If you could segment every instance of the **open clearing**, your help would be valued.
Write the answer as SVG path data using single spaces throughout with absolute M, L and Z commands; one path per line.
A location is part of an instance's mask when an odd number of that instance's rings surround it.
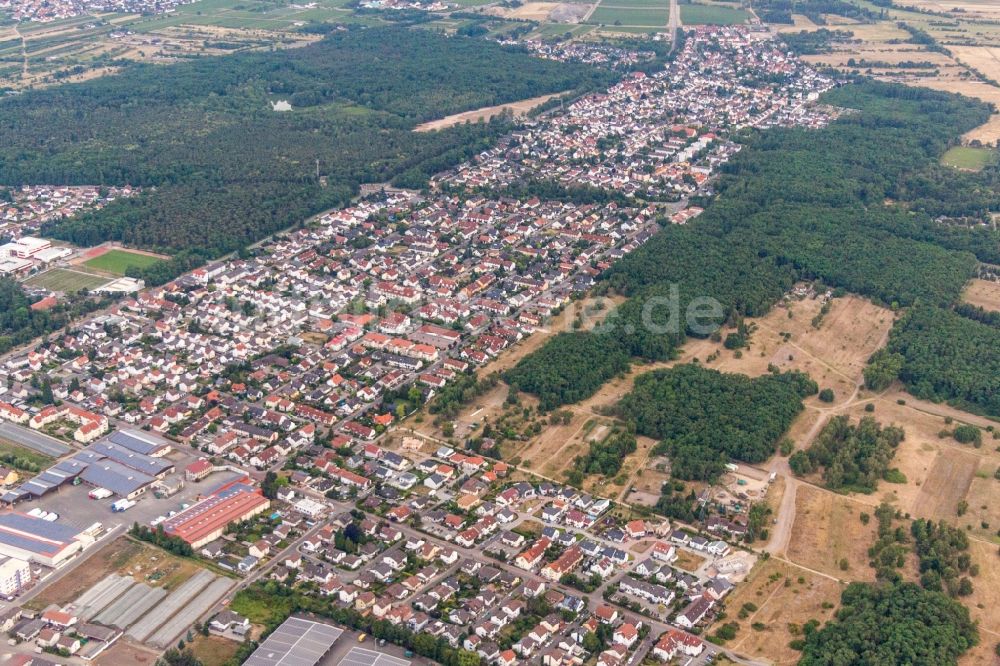
M 205 666 L 221 666 L 234 656 L 240 645 L 234 641 L 213 635 L 206 636 L 198 635 L 190 645 L 195 657 Z
M 957 505 L 971 490 L 975 474 L 981 465 L 1000 464 L 1000 455 L 994 450 L 995 442 L 984 432 L 984 446 L 979 449 L 957 443 L 952 437 L 939 437 L 941 431 L 949 430 L 959 423 L 970 423 L 984 427 L 992 422 L 986 419 L 962 412 L 951 407 L 919 400 L 896 388 L 869 400 L 876 407 L 870 415 L 884 425 L 895 424 L 904 427 L 905 438 L 898 447 L 891 466 L 899 469 L 907 478 L 905 485 L 881 482 L 874 496 L 858 495 L 852 497 L 861 502 L 872 503 L 885 500 L 916 517 L 955 520 Z M 868 413 L 864 411 L 864 402 L 856 402 L 845 412 L 853 421 Z M 973 520 L 972 507 L 980 506 L 969 497 L 969 520 Z M 951 417 L 953 424 L 946 423 L 946 417 Z M 978 519 L 973 526 L 979 530 Z
M 962 295 L 962 300 L 973 305 L 979 306 L 987 310 L 1000 311 L 1000 283 L 986 280 L 975 279 L 970 281 Z
M 986 148 L 980 148 L 965 146 L 955 146 L 946 151 L 941 159 L 942 164 L 959 169 L 971 171 L 980 171 L 996 159 L 996 151 Z
M 759 560 L 744 582 L 737 586 L 725 603 L 728 617 L 718 624 L 733 621 L 738 622 L 741 628 L 735 639 L 727 643 L 726 647 L 741 655 L 769 660 L 776 664 L 796 664 L 802 654 L 787 645 L 796 638 L 791 629 L 800 626 L 810 619 L 819 620 L 821 624 L 831 619 L 839 603 L 842 585 L 834 580 L 805 571 L 775 559 Z M 742 620 L 737 616 L 744 604 L 752 604 L 758 608 Z M 751 628 L 752 623 L 761 623 L 766 627 L 759 631 Z
M 875 521 L 871 520 L 868 525 L 864 525 L 859 517 L 863 507 L 847 498 L 800 483 L 796 492 L 795 517 L 791 539 L 788 548 L 788 559 L 795 563 L 844 580 L 874 580 L 874 570 L 867 566 L 867 549 L 875 540 Z M 842 558 L 847 560 L 849 568 L 843 571 L 839 565 Z
M 111 249 L 83 262 L 86 267 L 120 276 L 125 275 L 127 270 L 131 267 L 138 268 L 146 268 L 160 262 L 162 259 L 148 253 L 143 253 L 120 249 Z
M 443 129 L 465 123 L 473 123 L 488 120 L 507 111 L 518 117 L 523 116 L 550 99 L 557 97 L 566 93 L 554 93 L 533 98 L 496 106 L 486 107 L 449 116 L 421 124 L 413 129 L 417 132 L 426 132 Z
M 636 362 L 626 374 L 606 382 L 593 396 L 578 403 L 560 408 L 572 412 L 571 423 L 546 426 L 540 434 L 527 441 L 505 444 L 505 458 L 519 457 L 535 472 L 561 481 L 575 458 L 586 453 L 590 438 L 599 424 L 610 425 L 614 420 L 601 415 L 630 391 L 637 377 L 653 370 L 698 360 L 714 370 L 759 376 L 768 372 L 769 364 L 784 370 L 806 371 L 823 388 L 832 388 L 839 403 L 852 396 L 861 378 L 862 370 L 871 354 L 883 345 L 894 320 L 892 312 L 859 297 L 847 296 L 831 300 L 829 310 L 816 329 L 812 322 L 823 307 L 820 298 L 791 299 L 786 306 L 777 307 L 764 317 L 747 321 L 757 327 L 751 336 L 750 347 L 737 354 L 708 339 L 692 339 L 682 346 L 677 360 L 645 364 Z M 647 446 L 640 440 L 639 450 L 626 459 L 623 469 L 615 479 L 588 478 L 587 489 L 616 498 L 634 485 L 638 493 L 636 500 L 644 504 L 654 503 L 660 489 L 650 487 L 666 475 L 647 464 L 652 441 Z M 502 410 L 506 387 L 475 400 L 475 409 L 466 411 L 458 420 L 492 418 Z M 792 427 L 804 435 L 819 416 L 817 410 L 830 410 L 830 406 L 813 397 L 805 401 L 808 408 Z M 537 404 L 533 398 L 521 395 L 522 402 L 529 405 Z M 651 478 L 645 479 L 637 475 L 640 471 Z

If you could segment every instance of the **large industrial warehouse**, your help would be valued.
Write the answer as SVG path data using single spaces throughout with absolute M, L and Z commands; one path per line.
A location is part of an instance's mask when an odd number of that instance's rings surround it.
M 44 520 L 16 512 L 0 514 L 0 555 L 33 562 L 51 567 L 58 566 L 80 551 L 90 538 L 73 527 Z
M 236 484 L 222 490 L 218 493 L 199 502 L 163 523 L 165 532 L 185 540 L 194 548 L 198 548 L 222 536 L 228 524 L 245 520 L 266 511 L 270 505 L 270 501 L 262 495 L 258 489 L 244 484 Z

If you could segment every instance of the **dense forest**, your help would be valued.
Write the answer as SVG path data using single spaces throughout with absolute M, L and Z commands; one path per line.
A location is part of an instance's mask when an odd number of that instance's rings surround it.
M 969 577 L 978 574 L 978 566 L 971 562 L 968 536 L 964 530 L 941 521 L 937 523 L 923 519 L 917 519 L 911 525 L 911 534 L 914 539 L 914 549 L 919 559 L 920 581 L 924 588 L 934 591 L 944 591 L 954 597 L 960 595 L 965 596 L 973 592 L 973 585 Z
M 888 378 L 894 369 L 909 391 L 917 397 L 938 401 L 948 401 L 966 409 L 1000 417 L 1000 328 L 964 317 L 950 310 L 925 306 L 914 308 L 898 321 L 891 334 L 886 348 L 872 357 L 872 367 L 879 369 L 891 366 L 881 374 Z M 869 369 L 866 373 L 866 379 L 875 372 Z
M 200 58 L 170 66 L 131 64 L 118 75 L 11 96 L 0 102 L 0 183 L 137 185 L 146 188 L 140 196 L 120 200 L 105 209 L 46 227 L 46 234 L 86 245 L 110 239 L 171 253 L 185 250 L 208 258 L 236 249 L 349 199 L 359 183 L 390 181 L 419 188 L 431 174 L 477 152 L 509 125 L 502 120 L 486 125 L 462 125 L 439 132 L 415 133 L 410 129 L 419 122 L 472 108 L 607 83 L 609 73 L 592 67 L 544 60 L 488 41 L 447 37 L 428 31 L 389 27 L 339 32 L 304 48 Z M 292 111 L 273 111 L 271 102 L 288 100 Z M 322 187 L 315 177 L 317 160 L 328 185 Z
M 629 355 L 609 336 L 580 332 L 566 332 L 553 337 L 555 344 L 546 344 L 539 351 L 524 358 L 513 368 L 505 373 L 504 378 L 513 388 L 538 395 L 541 400 L 540 409 L 549 410 L 561 405 L 578 401 L 592 394 L 604 383 L 616 375 L 627 371 L 629 367 Z
M 908 306 L 918 302 L 943 306 L 952 304 L 980 261 L 1000 260 L 1000 233 L 988 228 L 941 224 L 931 216 L 941 214 L 979 217 L 998 202 L 997 175 L 944 172 L 936 161 L 956 136 L 986 120 L 989 109 L 983 104 L 951 94 L 891 84 L 863 82 L 829 91 L 823 101 L 859 111 L 844 115 L 824 129 L 776 128 L 752 135 L 745 146 L 722 170 L 717 195 L 693 225 L 669 226 L 605 272 L 603 286 L 631 297 L 608 321 L 603 347 L 609 351 L 616 345 L 631 355 L 655 360 L 669 359 L 688 334 L 705 335 L 714 327 L 737 318 L 764 314 L 797 279 L 817 279 L 888 305 Z M 559 375 L 560 384 L 590 387 L 589 396 L 599 385 L 575 379 L 594 376 L 591 358 L 578 354 L 575 359 L 555 348 L 572 343 L 577 349 L 586 343 L 556 337 L 524 362 L 518 378 L 523 389 L 537 393 L 546 404 L 558 405 L 568 401 L 551 390 L 557 383 L 539 381 L 528 372 Z M 698 322 L 697 331 L 685 315 L 688 305 L 707 296 L 722 306 L 720 315 Z M 674 293 L 679 307 L 648 307 L 649 303 L 669 302 Z M 557 371 L 543 359 L 564 359 Z
M 802 407 L 802 398 L 816 393 L 818 387 L 805 375 L 797 372 L 767 375 L 752 379 L 743 375 L 721 373 L 692 363 L 643 374 L 637 378 L 633 390 L 622 399 L 615 408 L 618 415 L 634 424 L 637 433 L 662 440 L 657 449 L 671 456 L 671 475 L 679 479 L 712 479 L 720 475 L 731 458 L 754 463 L 763 461 L 774 453 L 776 445 Z
M 870 493 L 875 491 L 879 480 L 886 477 L 897 446 L 904 438 L 903 429 L 895 426 L 882 427 L 870 416 L 863 417 L 857 425 L 852 425 L 847 416 L 836 416 L 830 420 L 807 450 L 795 452 L 789 459 L 790 468 L 797 475 L 806 475 L 820 469 L 826 486 L 833 490 L 850 490 Z
M 959 656 L 978 643 L 978 632 L 965 607 L 941 593 L 926 590 L 912 583 L 852 583 L 842 592 L 841 605 L 835 619 L 822 628 L 806 633 L 800 666 L 839 666 L 851 664 L 878 666 L 897 664 L 933 664 L 937 666 L 956 664 Z
M 637 450 L 637 440 L 632 432 L 613 432 L 601 441 L 591 442 L 586 455 L 577 457 L 574 461 L 573 467 L 567 474 L 569 482 L 574 485 L 580 485 L 585 475 L 595 474 L 610 477 L 616 475 L 620 470 L 626 456 Z

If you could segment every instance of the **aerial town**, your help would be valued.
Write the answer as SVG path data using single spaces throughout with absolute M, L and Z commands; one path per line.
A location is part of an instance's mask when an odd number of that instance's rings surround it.
M 152 197 L 176 186 L 182 198 L 243 192 L 247 217 L 265 208 L 255 161 L 245 189 L 216 177 L 214 163 L 168 170 L 132 186 L 87 185 L 0 186 L 0 307 L 6 328 L 0 338 L 0 596 L 1 666 L 103 665 L 400 666 L 627 666 L 795 663 L 826 622 L 849 621 L 853 586 L 918 577 L 923 591 L 969 597 L 980 564 L 961 554 L 949 566 L 926 560 L 928 533 L 996 552 L 988 494 L 972 504 L 956 493 L 935 515 L 974 513 L 981 529 L 925 525 L 903 509 L 907 501 L 928 503 L 928 482 L 909 498 L 906 485 L 938 460 L 889 463 L 904 434 L 887 419 L 905 420 L 901 352 L 880 356 L 909 316 L 889 288 L 875 298 L 867 274 L 849 289 L 811 274 L 809 253 L 748 251 L 745 258 L 780 303 L 750 315 L 733 306 L 725 326 L 657 359 L 632 354 L 600 380 L 613 399 L 567 399 L 552 410 L 511 376 L 511 367 L 584 326 L 585 304 L 638 301 L 637 289 L 607 289 L 612 265 L 645 256 L 660 238 L 709 225 L 756 145 L 747 137 L 826 134 L 864 111 L 826 101 L 852 83 L 798 55 L 755 15 L 744 24 L 691 26 L 680 35 L 618 41 L 523 40 L 524 25 L 484 38 L 486 21 L 470 12 L 480 37 L 545 67 L 601 67 L 584 92 L 539 95 L 542 106 L 457 129 L 490 138 L 423 172 L 421 185 L 358 181 L 331 199 L 337 165 L 323 164 L 297 142 L 279 189 L 317 197 L 302 219 L 246 231 L 245 243 L 193 248 L 133 232 Z M 692 373 L 714 373 L 703 390 L 738 393 L 759 380 L 805 386 L 784 415 L 765 414 L 767 455 L 742 456 L 727 449 L 688 456 L 688 476 L 679 472 L 688 441 L 637 426 L 660 406 L 622 415 L 628 397 L 658 390 L 677 404 L 698 402 L 653 384 L 681 366 Z M 252 116 L 279 134 L 318 121 L 330 106 L 360 125 L 401 154 L 441 135 L 419 134 L 423 108 L 378 125 L 386 111 L 303 84 L 318 65 L 304 58 L 269 78 L 252 69 L 282 54 L 254 47 L 227 76 L 254 91 Z M 106 12 L 139 14 L 158 22 L 188 0 L 0 0 L 4 21 L 49 23 Z M 929 197 L 896 218 L 885 212 L 885 243 L 934 239 L 960 257 L 926 254 L 943 276 L 996 249 L 915 221 Z M 962 421 L 968 402 L 924 402 L 920 417 L 944 420 L 935 436 L 979 449 L 964 469 L 965 488 L 1000 477 L 981 430 Z M 811 520 L 834 514 L 877 544 L 834 533 L 837 549 L 806 565 L 789 558 L 796 510 Z M 363 0 L 348 7 L 284 6 L 291 16 L 313 11 L 431 23 L 425 12 L 464 11 L 449 1 Z M 258 127 L 212 125 L 239 102 L 224 80 L 205 107 L 191 106 L 204 142 L 253 136 Z M 828 188 L 854 231 L 865 208 L 891 207 L 859 159 L 847 167 L 865 186 Z M 593 471 L 571 442 L 601 445 L 622 434 L 632 437 L 628 470 Z M 798 441 L 843 439 L 886 464 L 869 478 L 843 453 L 795 447 Z M 274 9 L 250 4 L 203 43 L 221 51 L 244 49 L 231 36 Z M 303 22 L 301 52 L 375 30 Z M 141 78 L 165 109 L 188 93 L 160 85 L 157 64 L 113 64 Z M 549 450 L 572 465 L 549 469 L 526 454 L 550 428 L 565 440 Z M 840 355 L 828 363 L 807 336 L 831 331 Z M 795 619 L 758 608 L 775 598 L 787 605 L 813 600 Z M 162 220 L 199 220 L 197 206 L 174 200 Z M 774 635 L 796 659 L 765 660 L 760 645 Z M 905 147 L 902 113 L 874 126 Z M 950 140 L 944 134 L 904 153 L 914 163 Z M 962 314 L 995 329 L 998 314 L 968 305 Z M 171 124 L 168 143 L 184 161 L 195 154 Z M 129 113 L 115 92 L 105 107 L 78 116 Z M 190 53 L 178 67 L 198 78 L 206 56 Z M 875 390 L 868 372 L 879 362 L 896 371 Z M 765 224 L 773 209 L 755 207 L 760 237 L 780 236 Z M 726 422 L 710 438 L 740 440 L 746 432 Z M 503 422 L 519 414 L 537 429 L 528 436 Z M 899 198 L 923 182 L 900 170 Z M 879 481 L 898 484 L 889 503 L 872 492 Z M 756 331 L 778 341 L 773 348 L 743 344 Z M 856 490 L 863 498 L 845 510 L 835 503 Z M 0 140 L 0 168 L 15 164 Z M 880 245 L 845 242 L 846 254 Z M 848 326 L 843 307 L 866 313 Z M 503 381 L 504 397 L 480 401 Z M 9 99 L 31 99 L 32 91 L 9 90 Z M 735 398 L 724 410 L 755 411 Z M 785 204 L 780 187 L 760 190 Z M 791 421 L 810 408 L 813 422 Z M 490 9 L 519 10 L 517 0 Z
M 31 21 L 43 23 L 104 12 L 145 13 L 153 14 L 167 12 L 193 0 L 0 0 L 0 10 L 8 14 L 14 21 Z
M 626 519 L 618 503 L 559 482 L 534 478 L 490 454 L 416 436 L 404 421 L 437 395 L 525 340 L 591 287 L 604 267 L 645 243 L 662 224 L 684 224 L 700 212 L 687 198 L 711 193 L 717 170 L 741 148 L 732 135 L 743 127 L 823 127 L 836 113 L 814 101 L 835 82 L 786 52 L 763 31 L 737 26 L 694 29 L 666 71 L 629 76 L 611 88 L 528 120 L 493 148 L 436 177 L 426 193 L 377 187 L 356 203 L 278 235 L 251 253 L 200 267 L 163 286 L 134 292 L 39 342 L 0 358 L 0 437 L 45 456 L 47 465 L 0 467 L 5 513 L 0 514 L 0 622 L 18 656 L 44 651 L 80 662 L 106 657 L 128 640 L 162 652 L 202 631 L 241 643 L 251 630 L 251 621 L 229 606 L 235 593 L 263 580 L 286 586 L 336 607 L 343 618 L 373 616 L 395 630 L 421 634 L 500 666 L 519 664 L 622 666 L 644 662 L 705 664 L 730 651 L 699 636 L 759 556 L 741 545 L 746 517 L 737 512 L 690 525 L 664 519 Z M 71 250 L 55 250 L 33 236 L 42 222 L 133 193 L 114 189 L 33 187 L 13 191 L 0 210 L 5 235 L 0 270 L 26 276 L 66 259 Z M 144 568 L 101 576 L 67 598 L 39 602 L 86 554 L 125 534 L 203 564 L 168 591 Z M 623 203 L 582 204 L 506 195 L 507 185 L 540 174 L 559 182 L 595 186 L 621 194 Z M 245 663 L 261 664 L 307 634 L 315 660 L 336 644 L 343 630 L 295 616 L 278 627 Z M 11 3 L 38 21 L 109 7 L 109 3 Z M 382 647 L 396 633 L 370 638 Z

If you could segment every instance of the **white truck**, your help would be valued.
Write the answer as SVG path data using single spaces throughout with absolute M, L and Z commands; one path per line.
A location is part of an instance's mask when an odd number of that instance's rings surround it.
M 123 512 L 127 510 L 136 504 L 135 501 L 123 498 L 113 503 L 111 506 L 113 512 Z
M 104 488 L 95 488 L 89 492 L 88 495 L 91 499 L 99 500 L 107 498 L 113 495 L 112 491 Z

